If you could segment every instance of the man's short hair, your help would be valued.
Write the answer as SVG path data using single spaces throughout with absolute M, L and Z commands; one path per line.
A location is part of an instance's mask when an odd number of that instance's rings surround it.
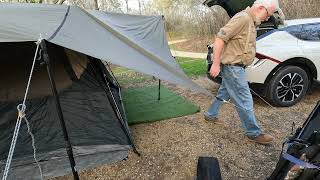
M 256 0 L 253 5 L 261 5 L 267 8 L 269 8 L 273 6 L 275 6 L 275 11 L 279 12 L 278 13 L 279 19 L 282 25 L 284 23 L 285 17 L 284 13 L 283 12 L 279 6 L 279 1 L 277 0 Z
M 254 5 L 262 5 L 267 8 L 274 7 L 276 8 L 274 9 L 279 9 L 279 4 L 278 0 L 256 0 L 254 3 Z

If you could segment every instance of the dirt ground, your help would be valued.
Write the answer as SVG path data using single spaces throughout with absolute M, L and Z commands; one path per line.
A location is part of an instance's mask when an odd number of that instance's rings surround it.
M 214 37 L 205 37 L 201 38 L 197 37 L 191 37 L 186 41 L 175 43 L 174 44 L 175 48 L 176 46 L 176 50 L 188 52 L 194 52 L 203 53 L 207 53 L 207 46 L 208 44 L 212 44 L 214 40 Z
M 264 179 L 270 175 L 274 168 L 278 159 L 282 143 L 291 132 L 292 122 L 299 126 L 305 121 L 319 99 L 320 95 L 320 89 L 313 90 L 312 94 L 308 94 L 302 101 L 293 107 L 279 108 L 272 108 L 256 97 L 254 97 L 254 105 L 256 116 L 260 125 L 265 132 L 270 133 L 275 137 L 275 142 L 269 146 L 260 145 L 249 142 L 243 133 L 239 119 L 234 107 L 230 104 L 226 104 L 222 107 L 220 115 L 226 122 L 226 126 L 218 126 L 208 122 L 204 121 L 202 113 L 208 108 L 211 102 L 211 98 L 207 96 L 184 89 L 180 87 L 169 85 L 169 87 L 179 94 L 201 107 L 201 112 L 188 116 L 175 118 L 148 124 L 135 125 L 130 127 L 137 147 L 142 156 L 139 156 L 132 152 L 129 153 L 128 159 L 111 165 L 101 166 L 93 169 L 80 172 L 80 179 L 91 180 L 121 179 L 125 180 L 134 179 L 165 179 L 194 179 L 196 175 L 197 160 L 199 156 L 213 156 L 218 158 L 220 165 L 223 179 L 228 180 L 235 180 L 242 179 L 247 180 Z M 194 80 L 199 84 L 209 89 L 215 94 L 218 88 L 218 85 L 210 81 L 205 77 L 201 77 Z M 54 179 L 56 180 L 73 179 L 71 175 Z

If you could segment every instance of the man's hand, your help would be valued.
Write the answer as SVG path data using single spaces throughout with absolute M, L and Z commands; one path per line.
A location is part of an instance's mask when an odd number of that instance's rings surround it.
M 210 69 L 210 75 L 215 78 L 216 77 L 219 75 L 220 71 L 220 65 L 213 64 Z
M 220 72 L 220 68 L 221 56 L 224 46 L 224 41 L 222 39 L 218 38 L 216 38 L 214 46 L 214 54 L 213 63 L 210 70 L 210 75 L 215 78 L 216 77 L 218 76 Z

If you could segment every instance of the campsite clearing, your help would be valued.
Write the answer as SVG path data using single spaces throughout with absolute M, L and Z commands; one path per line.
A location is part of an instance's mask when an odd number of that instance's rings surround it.
M 190 100 L 195 104 L 201 107 L 201 112 L 191 115 L 148 124 L 142 124 L 130 126 L 131 131 L 138 149 L 142 155 L 141 158 L 131 151 L 127 160 L 111 165 L 102 166 L 89 170 L 80 172 L 80 178 L 94 180 L 103 179 L 193 179 L 196 175 L 196 168 L 198 156 L 214 156 L 218 158 L 220 163 L 223 179 L 227 180 L 242 179 L 246 180 L 263 179 L 270 175 L 274 168 L 278 159 L 283 140 L 291 133 L 292 122 L 296 122 L 296 127 L 300 126 L 304 122 L 315 105 L 320 95 L 320 91 L 318 90 L 306 96 L 304 100 L 293 107 L 273 109 L 257 98 L 254 98 L 254 106 L 257 118 L 260 124 L 264 130 L 274 135 L 276 139 L 272 145 L 268 146 L 259 145 L 248 142 L 243 133 L 238 116 L 233 106 L 229 104 L 225 104 L 222 109 L 220 116 L 225 119 L 227 123 L 227 127 L 220 127 L 204 121 L 202 114 L 208 107 L 211 103 L 211 99 L 204 95 L 192 92 L 181 87 L 169 85 L 170 89 Z M 212 82 L 205 77 L 201 76 L 193 79 L 199 84 L 215 93 L 218 91 L 218 85 Z M 59 180 L 72 179 L 72 176 L 64 176 L 53 180 Z M 135 83 L 135 86 L 142 86 L 142 83 Z M 123 88 L 132 87 L 134 86 L 129 84 Z

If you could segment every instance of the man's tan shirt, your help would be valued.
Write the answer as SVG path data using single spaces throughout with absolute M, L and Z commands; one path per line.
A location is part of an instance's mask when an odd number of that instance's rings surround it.
M 216 36 L 221 39 L 225 42 L 225 46 L 221 58 L 221 64 L 239 64 L 250 65 L 253 61 L 256 51 L 256 30 L 255 21 L 256 23 L 255 17 L 251 14 L 247 7 L 247 9 L 238 13 L 222 28 L 220 30 Z M 248 27 L 251 26 L 251 28 Z

